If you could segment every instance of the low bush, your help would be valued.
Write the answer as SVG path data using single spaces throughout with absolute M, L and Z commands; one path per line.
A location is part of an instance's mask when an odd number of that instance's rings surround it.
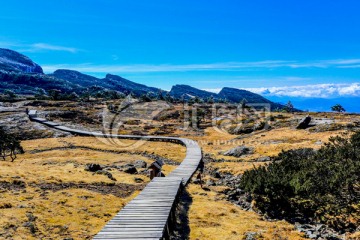
M 339 136 L 330 138 L 330 142 L 317 151 L 309 149 L 292 150 L 280 153 L 276 159 L 272 163 L 245 172 L 241 180 L 240 187 L 251 194 L 256 208 L 270 217 L 279 219 L 284 218 L 289 220 L 302 218 L 308 221 L 319 222 L 324 223 L 338 231 L 354 231 L 360 224 L 360 133 L 358 132 L 350 136 Z

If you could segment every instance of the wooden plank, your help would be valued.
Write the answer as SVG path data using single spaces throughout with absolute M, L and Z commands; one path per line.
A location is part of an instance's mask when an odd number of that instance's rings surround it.
M 158 136 L 145 136 L 106 134 L 95 132 L 72 129 L 53 122 L 50 122 L 45 119 L 32 117 L 31 119 L 53 128 L 79 135 L 99 137 L 140 140 L 159 141 L 170 142 L 180 144 L 186 147 L 186 157 L 180 165 L 165 178 L 156 177 L 150 182 L 136 198 L 131 201 L 112 219 L 104 226 L 103 230 L 96 235 L 93 239 L 124 239 L 153 240 L 162 238 L 171 212 L 174 208 L 175 201 L 182 186 L 181 183 L 186 185 L 196 170 L 202 157 L 201 150 L 197 142 L 189 139 L 181 138 Z

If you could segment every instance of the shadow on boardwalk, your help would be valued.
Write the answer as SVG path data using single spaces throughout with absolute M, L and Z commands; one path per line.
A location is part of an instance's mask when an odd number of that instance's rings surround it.
M 189 219 L 188 215 L 190 207 L 193 201 L 192 198 L 188 192 L 186 188 L 183 188 L 182 192 L 179 197 L 179 201 L 176 210 L 176 223 L 174 227 L 173 225 L 173 230 L 171 235 L 170 238 L 172 240 L 184 240 L 189 239 L 190 233 Z

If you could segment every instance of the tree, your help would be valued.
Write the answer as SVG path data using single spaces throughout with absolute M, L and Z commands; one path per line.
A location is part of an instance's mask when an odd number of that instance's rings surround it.
M 157 95 L 157 100 L 165 100 L 164 95 L 163 97 L 163 92 L 160 88 Z
M 165 101 L 169 103 L 173 103 L 174 102 L 174 98 L 171 96 L 169 92 L 167 92 L 164 99 L 165 99 Z
M 75 101 L 79 98 L 78 94 L 77 94 L 74 92 L 71 93 L 66 97 L 70 100 Z
M 12 163 L 16 158 L 16 154 L 19 153 L 21 154 L 25 152 L 20 144 L 20 141 L 16 139 L 13 135 L 9 134 L 5 131 L 3 127 L 0 126 L 0 155 L 5 161 L 6 157 L 10 157 L 12 159 Z
M 213 104 L 215 101 L 213 96 L 210 96 L 210 97 L 206 99 L 206 102 L 210 104 Z
M 46 91 L 42 88 L 37 88 L 36 91 L 37 89 L 37 93 L 35 93 L 34 97 L 39 100 L 42 100 L 47 98 Z
M 5 89 L 4 94 L 8 96 L 6 97 L 10 100 L 14 100 L 17 96 L 12 90 L 6 90 Z
M 284 109 L 286 112 L 290 112 L 290 113 L 294 111 L 294 107 L 292 103 L 290 102 L 292 101 L 287 101 L 289 102 L 285 105 Z
M 52 100 L 60 100 L 61 96 L 61 91 L 56 89 L 52 89 L 48 91 L 49 95 L 50 96 Z
M 339 104 L 337 104 L 333 106 L 332 105 L 331 110 L 334 111 L 339 112 L 339 113 L 347 111 Z
M 151 102 L 152 100 L 149 96 L 148 94 L 144 94 L 140 96 L 140 101 L 145 102 Z

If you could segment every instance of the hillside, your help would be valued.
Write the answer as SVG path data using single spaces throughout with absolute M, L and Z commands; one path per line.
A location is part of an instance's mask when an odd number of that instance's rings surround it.
M 88 75 L 81 73 L 77 71 L 64 69 L 58 69 L 60 70 L 56 70 L 53 74 L 49 74 L 49 76 L 52 76 L 56 78 L 65 80 L 73 83 L 78 84 L 84 87 L 89 87 L 95 85 L 96 85 L 100 86 L 102 83 L 101 79 Z
M 48 91 L 54 89 L 60 90 L 64 94 L 74 93 L 81 94 L 86 92 L 98 97 L 109 96 L 109 91 L 127 94 L 132 93 L 138 97 L 151 92 L 157 94 L 161 89 L 137 83 L 116 75 L 108 74 L 103 78 L 99 78 L 82 73 L 77 71 L 65 69 L 60 69 L 51 74 L 46 75 L 38 64 L 34 63 L 31 59 L 21 54 L 11 50 L 5 49 L 0 49 L 0 92 L 7 90 L 11 90 L 18 94 L 37 94 L 43 90 Z M 218 94 L 202 90 L 186 85 L 174 85 L 169 94 L 176 99 L 180 99 L 183 97 L 188 100 L 194 97 L 198 97 L 205 100 L 212 98 L 216 101 L 226 100 L 232 103 L 238 103 L 245 99 L 249 103 L 269 103 L 272 109 L 278 108 L 282 109 L 283 105 L 275 103 L 257 94 L 248 91 L 225 87 Z
M 43 74 L 33 74 L 17 72 L 0 71 L 0 93 L 6 90 L 10 90 L 17 94 L 26 94 L 31 95 L 39 93 L 42 89 L 48 91 L 54 89 L 61 91 L 63 93 L 69 93 L 73 92 L 80 93 L 84 91 L 84 89 L 78 85 L 67 81 Z
M 215 99 L 219 99 L 219 96 L 215 93 L 213 93 L 202 90 L 186 85 L 174 85 L 171 90 L 170 93 L 170 95 L 176 98 L 181 98 L 184 96 L 185 99 L 189 99 L 196 96 L 204 99 L 212 97 Z
M 107 74 L 105 79 L 104 80 L 105 83 L 113 87 L 113 90 L 122 91 L 120 92 L 128 93 L 132 92 L 136 95 L 140 95 L 145 94 L 149 92 L 153 92 L 156 93 L 161 89 L 153 87 L 149 87 L 145 85 L 137 83 L 131 81 L 116 75 L 108 74 Z
M 228 99 L 229 101 L 233 102 L 238 103 L 245 99 L 247 103 L 267 103 L 271 105 L 271 109 L 275 109 L 277 108 L 282 109 L 284 106 L 280 104 L 276 103 L 273 102 L 265 98 L 258 94 L 253 93 L 249 91 L 240 89 L 225 87 L 217 94 L 222 98 Z
M 39 65 L 35 63 L 29 58 L 15 51 L 14 51 L 7 49 L 0 48 L 0 69 L 3 70 L 11 72 L 32 73 L 43 73 L 42 69 Z

